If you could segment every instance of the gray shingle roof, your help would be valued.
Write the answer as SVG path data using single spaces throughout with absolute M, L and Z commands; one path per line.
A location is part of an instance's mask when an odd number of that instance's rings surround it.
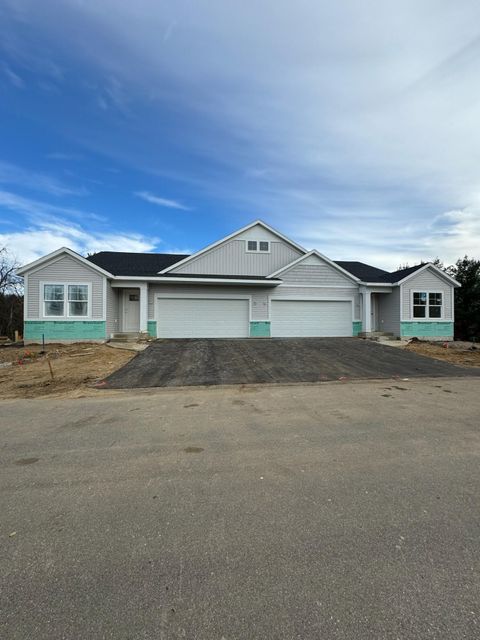
M 398 282 L 407 276 L 421 268 L 423 264 L 391 272 L 386 271 L 361 262 L 351 261 L 337 261 L 335 263 L 353 275 L 365 282 L 387 283 L 394 283 Z
M 186 254 L 140 253 L 103 251 L 88 257 L 88 260 L 116 276 L 124 276 L 153 277 L 159 275 L 159 272 L 190 256 Z M 395 283 L 414 272 L 424 265 L 419 265 L 391 272 L 386 271 L 358 261 L 336 261 L 336 264 L 364 282 Z M 181 274 L 181 277 L 198 278 L 219 277 L 227 279 L 265 279 L 261 276 L 235 276 L 204 274 Z M 180 274 L 163 274 L 170 277 L 179 276 Z
M 88 260 L 112 274 L 116 276 L 157 276 L 160 271 L 188 257 L 186 254 L 135 253 L 123 252 L 103 251 L 88 257 Z

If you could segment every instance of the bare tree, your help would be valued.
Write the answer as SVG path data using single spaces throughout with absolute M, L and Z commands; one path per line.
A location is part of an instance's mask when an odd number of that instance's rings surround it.
M 0 247 L 0 294 L 20 294 L 22 289 L 22 279 L 16 275 L 16 271 L 20 266 L 16 260 L 12 258 L 6 247 Z
M 0 335 L 14 336 L 15 330 L 22 331 L 23 311 L 23 286 L 22 279 L 16 275 L 16 270 L 19 265 L 11 256 L 6 247 L 0 247 Z

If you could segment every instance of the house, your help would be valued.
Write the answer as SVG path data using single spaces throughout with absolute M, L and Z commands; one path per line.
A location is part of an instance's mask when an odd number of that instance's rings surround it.
M 352 336 L 369 334 L 376 331 L 389 332 L 396 336 L 448 340 L 453 339 L 454 289 L 460 285 L 451 277 L 430 263 L 389 273 L 361 262 L 334 261 L 315 250 L 309 251 L 261 221 L 257 221 L 191 255 L 122 253 L 103 251 L 86 259 L 68 248 L 62 248 L 19 269 L 18 274 L 24 276 L 25 294 L 24 342 L 105 341 L 118 332 L 148 334 L 156 338 L 231 337 Z

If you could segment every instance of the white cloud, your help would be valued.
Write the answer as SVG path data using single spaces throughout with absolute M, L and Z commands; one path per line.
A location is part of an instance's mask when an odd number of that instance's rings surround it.
M 105 218 L 93 212 L 58 206 L 22 197 L 9 192 L 0 191 L 0 207 L 16 213 L 15 226 L 22 220 L 26 220 L 25 228 L 19 231 L 9 229 L 0 234 L 0 247 L 6 246 L 19 263 L 25 264 L 61 247 L 66 246 L 82 254 L 104 250 L 138 252 L 150 252 L 162 241 L 156 237 L 148 237 L 137 232 L 117 231 L 109 231 L 104 228 Z M 14 221 L 8 221 L 8 227 L 14 226 Z M 99 223 L 101 228 L 95 228 Z
M 100 233 L 90 232 L 79 227 L 63 226 L 51 226 L 39 225 L 38 228 L 32 227 L 20 232 L 0 234 L 0 246 L 5 246 L 20 264 L 26 264 L 64 246 L 68 247 L 81 254 L 85 255 L 92 252 L 105 251 L 147 252 L 153 250 L 158 240 L 154 238 L 150 239 L 137 234 L 107 233 Z
M 32 172 L 10 163 L 0 161 L 0 184 L 4 184 L 15 185 L 56 196 L 65 196 L 69 195 L 82 196 L 87 195 L 88 191 L 84 187 L 76 188 L 64 184 L 56 178 L 44 173 Z
M 164 198 L 151 193 L 147 191 L 140 191 L 133 194 L 138 197 L 150 203 L 163 207 L 182 210 L 188 211 L 190 208 L 175 200 Z

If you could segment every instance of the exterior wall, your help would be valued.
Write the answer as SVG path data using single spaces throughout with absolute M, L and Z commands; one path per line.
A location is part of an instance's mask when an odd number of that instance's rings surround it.
M 453 340 L 454 330 L 454 322 L 443 322 L 434 321 L 430 322 L 401 322 L 401 337 L 406 338 L 416 337 L 422 339 L 433 341 L 444 341 Z
M 381 294 L 377 294 L 376 296 L 378 304 L 377 308 L 378 316 L 378 329 L 381 331 L 389 332 L 393 333 L 395 337 L 400 337 L 400 287 L 393 288 L 391 293 Z
M 354 336 L 358 336 L 362 331 L 362 321 L 353 321 L 352 326 L 352 335 Z
M 443 293 L 443 300 L 444 306 L 443 310 L 444 316 L 437 321 L 453 321 L 453 311 L 452 304 L 454 287 L 430 269 L 426 270 L 410 279 L 401 286 L 402 310 L 401 321 L 413 321 L 418 322 L 419 318 L 413 318 L 413 311 L 411 303 L 413 291 L 435 291 Z
M 157 322 L 154 320 L 149 320 L 147 324 L 147 331 L 150 337 L 156 338 L 157 334 Z
M 56 259 L 35 271 L 27 273 L 25 294 L 26 304 L 26 318 L 30 320 L 40 319 L 44 321 L 40 288 L 40 283 L 44 281 L 51 282 L 58 282 L 91 283 L 91 320 L 104 320 L 104 307 L 103 290 L 105 277 L 94 270 L 76 260 L 70 256 L 64 255 L 60 259 Z M 51 322 L 53 320 L 45 320 Z
M 119 317 L 119 289 L 111 287 L 111 281 L 107 281 L 107 291 L 106 320 L 107 334 L 110 338 L 111 334 L 121 331 L 120 330 Z
M 104 342 L 106 338 L 106 322 L 89 320 L 81 321 L 42 321 L 26 320 L 24 324 L 24 341 L 26 344 L 35 343 L 41 343 L 43 339 L 47 342 L 61 343 L 62 342 Z
M 252 229 L 249 232 L 221 244 L 195 259 L 170 271 L 170 273 L 228 275 L 251 275 L 266 276 L 300 257 L 302 253 L 291 245 L 259 226 L 258 230 Z M 250 253 L 246 251 L 248 239 L 267 240 L 271 243 L 269 253 Z
M 454 287 L 430 269 L 426 269 L 421 273 L 413 277 L 400 286 L 401 290 L 401 317 L 400 336 L 406 338 L 415 337 L 428 340 L 453 340 L 454 332 L 454 308 L 453 303 Z M 443 293 L 443 318 L 436 320 L 414 318 L 412 306 L 412 291 L 434 291 Z
M 321 286 L 352 286 L 352 280 L 345 276 L 336 269 L 327 263 L 315 258 L 317 264 L 307 263 L 308 257 L 305 260 L 279 275 L 285 284 Z

